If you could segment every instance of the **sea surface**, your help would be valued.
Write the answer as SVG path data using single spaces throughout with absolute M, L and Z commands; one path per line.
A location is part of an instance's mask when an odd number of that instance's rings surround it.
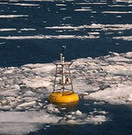
M 28 135 L 131 135 L 132 133 L 131 127 L 132 125 L 132 114 L 131 116 L 132 110 L 132 106 L 130 105 L 127 106 L 123 105 L 111 105 L 107 103 L 103 104 L 95 104 L 95 101 L 83 100 L 78 104 L 78 105 L 71 108 L 67 111 L 75 111 L 79 109 L 81 111 L 85 113 L 88 113 L 94 110 L 100 111 L 102 110 L 109 113 L 105 115 L 109 118 L 106 122 L 98 124 L 61 124 L 50 124 L 42 125 L 39 127 L 41 127 L 39 131 L 29 133 Z M 97 103 L 99 103 L 98 100 Z M 96 113 L 95 115 L 97 115 Z
M 132 45 L 131 41 L 122 39 L 123 37 L 132 35 L 132 3 L 128 3 L 122 2 L 109 5 L 105 3 L 91 3 L 86 0 L 68 0 L 64 1 L 60 0 L 15 0 L 10 1 L 0 1 L 0 67 L 19 66 L 24 64 L 35 63 L 49 63 L 55 60 L 59 59 L 59 53 L 65 50 L 62 50 L 62 46 L 66 46 L 65 54 L 66 56 L 66 60 L 71 60 L 79 58 L 94 57 L 92 58 L 107 55 L 111 52 L 123 53 L 127 52 L 132 51 Z M 80 110 L 87 113 L 95 109 L 99 110 L 103 110 L 108 113 L 109 120 L 101 124 L 63 125 L 41 125 L 41 129 L 35 132 L 29 133 L 29 135 L 132 135 L 132 109 L 131 105 L 127 106 L 119 105 L 111 105 L 106 103 L 105 105 L 100 105 L 94 104 L 94 101 L 82 101 L 76 106 L 75 110 Z M 122 37 L 118 39 L 114 37 Z
M 132 20 L 132 7 L 131 3 L 117 3 L 113 5 L 109 5 L 105 3 L 91 3 L 87 1 L 83 0 L 65 0 L 67 1 L 59 0 L 8 0 L 6 1 L 0 1 L 0 66 L 3 67 L 16 66 L 20 66 L 24 64 L 33 63 L 48 63 L 58 59 L 61 51 L 62 53 L 62 46 L 66 44 L 67 48 L 65 52 L 66 56 L 66 60 L 71 60 L 79 58 L 94 57 L 102 56 L 107 55 L 111 52 L 118 52 L 120 53 L 125 52 L 132 51 L 132 45 L 130 41 L 119 39 L 115 39 L 112 37 L 123 36 L 132 36 L 132 29 L 127 28 L 125 29 L 112 30 L 107 28 L 117 28 L 113 25 L 120 25 L 131 24 Z

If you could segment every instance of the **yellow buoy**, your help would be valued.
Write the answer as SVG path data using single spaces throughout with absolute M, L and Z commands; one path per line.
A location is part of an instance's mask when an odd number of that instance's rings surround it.
M 77 102 L 79 101 L 79 97 L 78 94 L 76 94 L 73 90 L 72 77 L 71 79 L 70 67 L 72 63 L 73 62 L 64 62 L 64 58 L 63 54 L 60 54 L 60 61 L 58 61 L 54 63 L 56 66 L 55 78 L 53 88 L 53 92 L 49 95 L 48 100 L 53 103 L 61 104 L 62 103 L 66 104 L 70 103 Z
M 76 93 L 68 91 L 69 92 L 54 92 L 51 94 L 50 95 L 48 98 L 50 102 L 57 103 L 66 103 L 77 102 L 79 99 L 79 97 Z

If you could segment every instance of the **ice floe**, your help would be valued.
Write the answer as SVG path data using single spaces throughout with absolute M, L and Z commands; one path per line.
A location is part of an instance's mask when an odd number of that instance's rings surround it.
M 26 36 L 11 36 L 13 35 L 7 36 L 1 36 L 0 39 L 16 40 L 23 39 L 89 39 L 100 38 L 99 33 L 99 31 L 104 31 L 105 33 L 105 35 L 114 34 L 114 31 L 119 31 L 118 33 L 121 35 L 123 35 L 123 31 L 127 30 L 131 30 L 132 29 L 132 25 L 130 24 L 106 24 L 108 25 L 92 23 L 91 25 L 83 25 L 77 26 L 65 25 L 63 24 L 59 26 L 45 27 L 45 29 L 51 29 L 55 30 L 55 32 L 63 33 L 65 31 L 69 32 L 72 31 L 78 31 L 82 29 L 86 30 L 87 29 L 92 29 L 92 31 L 87 33 L 89 34 L 87 36 L 87 34 L 82 36 L 76 35 L 62 35 L 41 35 L 43 34 L 38 35 Z M 113 37 L 113 39 L 120 39 L 127 40 L 131 41 L 131 36 L 122 36 L 120 37 Z M 34 31 L 37 29 L 33 28 L 22 28 L 18 30 L 19 33 L 23 31 Z M 0 30 L 1 32 L 8 31 L 16 31 L 16 29 L 14 28 L 3 28 L 1 29 Z M 62 20 L 70 19 L 70 17 L 66 17 Z
M 28 17 L 28 15 L 0 15 L 0 18 L 17 18 L 24 17 Z
M 39 4 L 34 4 L 22 3 L 10 3 L 10 5 L 22 6 L 27 7 L 36 7 L 37 6 L 38 8 Z
M 88 115 L 84 113 L 83 114 L 80 110 L 74 111 L 76 112 L 71 112 L 64 116 L 63 118 L 59 116 L 54 115 L 52 112 L 58 113 L 58 110 L 54 109 L 55 108 L 51 106 L 53 105 L 50 105 L 46 108 L 48 108 L 48 111 L 41 110 L 41 111 L 22 112 L 0 112 L 0 126 L 1 124 L 0 133 L 3 134 L 10 134 L 15 135 L 22 134 L 26 134 L 31 132 L 36 131 L 40 128 L 41 128 L 41 124 L 77 124 L 100 124 L 104 122 L 108 119 L 105 115 L 106 114 L 95 115 L 93 111 L 93 113 Z M 50 125 L 49 126 L 46 127 L 50 127 Z
M 81 11 L 91 11 L 93 10 L 89 7 L 81 7 L 80 9 L 77 9 L 73 10 L 78 12 Z
M 74 26 L 66 25 L 68 26 L 58 26 L 46 27 L 46 29 L 52 29 L 67 30 L 76 30 L 85 29 L 89 29 L 90 27 L 90 29 L 94 28 L 95 29 L 99 29 L 103 31 L 111 31 L 109 30 L 113 31 L 124 30 L 128 30 L 132 29 L 132 24 L 106 24 L 108 25 L 100 24 L 96 24 L 94 23 L 90 25 L 86 25 Z
M 132 11 L 103 11 L 102 13 L 115 14 L 131 14 L 132 12 Z
M 51 115 L 45 111 L 33 111 L 31 112 L 0 112 L 0 133 L 3 134 L 13 134 L 11 135 L 25 134 L 30 133 L 30 132 L 38 130 L 40 125 L 38 125 L 42 123 L 45 124 L 43 123 L 50 124 L 57 123 L 60 119 L 60 117 L 56 117 L 55 115 Z
M 69 35 L 56 35 L 58 36 L 50 35 L 37 35 L 33 36 L 5 36 L 7 37 L 1 36 L 0 39 L 3 39 L 13 40 L 26 39 L 88 39 L 99 38 L 99 36 L 93 36 L 95 35 L 87 36 L 88 35 L 83 36 Z
M 63 7 L 68 6 L 65 4 L 56 4 L 56 6 Z
M 107 121 L 108 119 L 109 118 L 105 115 L 108 114 L 104 111 L 96 111 L 92 110 L 94 111 L 87 113 L 89 114 L 85 113 L 84 113 L 79 110 L 76 111 L 67 113 L 63 118 L 59 120 L 59 124 L 78 124 L 76 125 L 81 124 L 100 124 Z
M 15 28 L 1 28 L 0 31 L 1 32 L 13 31 L 17 31 L 18 29 Z M 20 29 L 19 30 L 21 31 L 35 31 L 37 29 L 33 28 L 22 28 Z
M 110 120 L 109 116 L 107 111 L 99 109 L 94 109 L 89 112 L 84 112 L 78 109 L 77 110 L 61 113 L 67 108 L 63 107 L 62 108 L 50 103 L 48 103 L 47 98 L 49 94 L 52 90 L 54 77 L 55 67 L 52 63 L 47 64 L 30 64 L 24 65 L 20 67 L 10 67 L 0 68 L 0 125 L 5 127 L 0 129 L 0 134 L 18 134 L 27 133 L 38 130 L 41 126 L 41 124 L 102 124 L 102 123 Z M 81 99 L 88 100 L 95 100 L 93 104 L 97 105 L 101 105 L 107 102 L 111 104 L 122 104 L 126 105 L 128 104 L 132 104 L 132 89 L 131 85 L 132 81 L 132 52 L 122 53 L 121 54 L 113 52 L 111 52 L 106 56 L 102 56 L 95 58 L 84 58 L 73 60 L 73 64 L 71 70 L 75 92 L 79 94 Z
M 93 28 L 100 28 L 105 27 L 101 24 L 90 24 L 92 25 L 88 25 L 74 26 L 69 26 L 71 25 L 65 26 L 58 26 L 46 27 L 46 29 L 76 29 L 74 30 L 79 29 Z
M 130 52 L 123 54 L 114 53 L 110 52 L 110 55 L 93 59 L 92 58 L 80 59 L 75 60 L 72 65 L 71 70 L 73 78 L 74 87 L 75 91 L 82 95 L 87 99 L 91 98 L 99 100 L 105 100 L 111 103 L 110 99 L 115 100 L 119 99 L 118 100 L 117 104 L 126 104 L 131 103 L 130 97 L 131 93 L 132 69 L 132 64 L 131 66 L 132 58 L 132 53 Z M 47 93 L 52 91 L 53 82 L 54 78 L 55 66 L 52 64 L 28 64 L 20 67 L 20 68 L 16 67 L 0 68 L 0 77 L 1 75 L 0 84 L 1 108 L 6 109 L 3 107 L 7 107 L 14 109 L 19 105 L 23 104 L 26 101 L 34 102 L 37 98 L 41 99 L 45 97 Z M 14 102 L 16 103 L 16 107 L 9 105 L 13 103 Z M 13 100 L 10 100 L 12 96 Z M 6 106 L 2 105 L 6 103 Z M 104 94 L 103 98 L 101 95 Z M 16 98 L 19 97 L 19 100 Z M 32 101 L 31 97 L 33 97 Z
M 128 41 L 132 41 L 132 36 L 122 36 L 120 37 L 113 37 L 113 39 L 120 39 Z
M 7 31 L 16 31 L 16 28 L 7 28 L 9 29 L 2 28 L 1 30 L 0 28 L 0 32 Z
M 21 28 L 20 31 L 35 31 L 37 29 L 33 28 Z
M 92 2 L 86 2 L 84 3 L 76 3 L 74 4 L 81 5 L 103 5 L 107 3 L 103 3 L 97 2 L 99 3 L 94 2 L 90 3 Z
M 50 85 L 51 85 L 51 84 L 50 80 L 45 80 L 45 79 L 41 77 L 37 77 L 35 78 L 30 78 L 27 80 L 24 79 L 23 82 L 25 84 L 29 87 L 37 88 L 42 87 L 46 87 Z

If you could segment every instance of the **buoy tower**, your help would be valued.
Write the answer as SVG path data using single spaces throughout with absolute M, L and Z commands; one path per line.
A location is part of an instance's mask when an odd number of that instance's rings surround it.
M 61 52 L 60 56 L 60 60 L 55 62 L 54 63 L 56 67 L 55 74 L 55 76 L 53 88 L 53 92 L 49 95 L 48 99 L 50 102 L 59 104 L 64 103 L 64 104 L 77 102 L 79 101 L 79 97 L 78 94 L 75 93 L 73 89 L 72 76 L 71 78 L 70 66 L 71 66 L 73 62 L 65 62 L 65 58 Z

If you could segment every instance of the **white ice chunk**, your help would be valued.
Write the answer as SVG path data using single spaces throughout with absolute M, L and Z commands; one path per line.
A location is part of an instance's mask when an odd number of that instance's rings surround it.
M 1 30 L 0 28 L 0 32 L 9 31 L 16 31 L 16 28 L 2 28 Z
M 132 94 L 132 90 L 131 83 L 127 83 L 129 84 L 124 85 L 126 84 L 118 85 L 118 87 L 107 88 L 107 89 L 100 91 L 102 90 L 92 93 L 85 97 L 87 99 L 92 99 L 101 100 L 101 101 L 103 100 L 108 102 L 112 104 L 125 104 L 129 103 L 129 102 L 131 98 L 131 95 L 130 97 L 128 96 Z
M 87 117 L 87 119 L 89 123 L 100 124 L 103 122 L 106 122 L 107 120 L 106 116 L 102 115 L 94 115 L 96 116 L 91 116 Z
M 28 15 L 0 15 L 0 18 L 17 18 L 24 17 L 28 17 Z
M 53 115 L 50 115 L 44 111 L 34 111 L 32 112 L 0 112 L 0 133 L 3 134 L 9 134 L 13 135 L 24 134 L 31 133 L 29 132 L 35 131 L 39 129 L 40 124 L 44 124 L 57 123 L 60 119 L 61 118 Z
M 132 36 L 121 36 L 119 37 L 113 37 L 113 39 L 120 39 L 128 41 L 132 41 Z
M 82 116 L 82 112 L 79 110 L 77 110 L 75 114 L 80 116 L 81 114 Z
M 59 35 L 55 36 L 51 35 L 36 35 L 32 36 L 4 36 L 6 37 L 2 36 L 0 38 L 1 39 L 16 40 L 24 39 L 22 40 L 27 39 L 90 39 L 99 38 L 99 36 L 95 36 L 91 35 L 92 36 L 86 36 L 88 35 L 83 36 L 69 35 Z
M 22 80 L 24 84 L 28 87 L 35 88 L 43 87 L 47 87 L 53 84 L 51 83 L 53 82 L 49 82 L 51 81 L 44 79 L 46 78 L 38 77 L 33 77 L 35 78 L 30 78 L 24 79 Z
M 24 108 L 28 106 L 32 106 L 36 105 L 36 101 L 31 101 L 33 102 L 23 103 L 17 106 L 19 108 Z
M 104 13 L 107 14 L 105 13 L 110 14 L 131 14 L 132 12 L 132 11 L 105 11 L 101 12 Z
M 59 113 L 60 112 L 58 108 L 54 105 L 53 104 L 49 104 L 48 106 L 47 104 L 47 111 L 50 113 Z
M 10 5 L 22 6 L 27 7 L 35 7 L 40 5 L 38 4 L 34 4 L 22 3 L 10 3 Z

